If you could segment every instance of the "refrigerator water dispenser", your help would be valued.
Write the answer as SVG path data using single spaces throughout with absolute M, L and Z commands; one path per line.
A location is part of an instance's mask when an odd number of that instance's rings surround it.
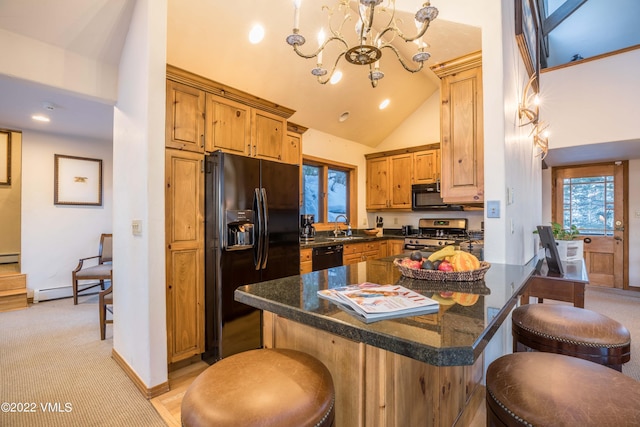
M 225 249 L 230 250 L 240 250 L 253 248 L 254 244 L 254 212 L 251 210 L 234 210 L 226 212 L 227 234 L 227 240 Z

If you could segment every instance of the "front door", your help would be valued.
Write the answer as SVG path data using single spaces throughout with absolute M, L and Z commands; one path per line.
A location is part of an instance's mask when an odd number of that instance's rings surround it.
M 628 193 L 627 183 L 628 161 L 611 163 L 554 168 L 552 173 L 553 179 L 553 196 L 552 213 L 553 221 L 562 224 L 565 229 L 575 224 L 580 231 L 580 238 L 584 240 L 584 255 L 591 285 L 624 289 L 628 289 L 628 249 L 627 214 L 624 208 Z

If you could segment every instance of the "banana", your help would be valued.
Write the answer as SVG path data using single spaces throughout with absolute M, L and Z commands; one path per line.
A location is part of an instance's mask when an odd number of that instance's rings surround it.
M 455 251 L 455 247 L 452 245 L 448 245 L 450 246 L 446 246 L 442 249 L 436 252 L 435 252 L 428 257 L 428 260 L 432 262 L 438 260 L 444 259 L 446 257 L 454 255 Z

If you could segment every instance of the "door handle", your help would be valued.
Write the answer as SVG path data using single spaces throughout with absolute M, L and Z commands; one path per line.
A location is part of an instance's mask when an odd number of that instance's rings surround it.
M 618 241 L 622 241 L 624 239 L 620 238 L 622 237 L 616 236 L 615 235 L 614 240 Z

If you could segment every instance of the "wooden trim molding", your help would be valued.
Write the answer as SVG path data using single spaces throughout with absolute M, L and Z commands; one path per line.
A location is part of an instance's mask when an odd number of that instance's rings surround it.
M 206 78 L 174 66 L 167 64 L 167 79 L 193 87 L 221 97 L 235 101 L 254 108 L 269 112 L 283 118 L 287 119 L 293 115 L 296 111 L 291 109 L 263 99 L 242 91 Z
M 472 53 L 447 61 L 431 66 L 430 69 L 440 78 L 474 68 L 480 67 L 482 64 L 482 51 L 477 51 Z
M 635 50 L 640 49 L 640 43 L 632 46 L 625 48 L 587 58 L 558 65 L 552 67 L 548 67 L 541 70 L 541 73 L 544 73 L 572 66 L 602 59 Z
M 170 389 L 168 380 L 165 382 L 150 388 L 149 389 L 142 380 L 129 365 L 119 354 L 115 349 L 112 349 L 112 357 L 139 390 L 146 399 L 151 399 L 169 391 Z
M 409 147 L 387 151 L 365 154 L 366 160 L 370 159 L 396 155 L 429 150 L 438 149 L 440 148 L 440 143 L 435 143 L 431 144 Z

